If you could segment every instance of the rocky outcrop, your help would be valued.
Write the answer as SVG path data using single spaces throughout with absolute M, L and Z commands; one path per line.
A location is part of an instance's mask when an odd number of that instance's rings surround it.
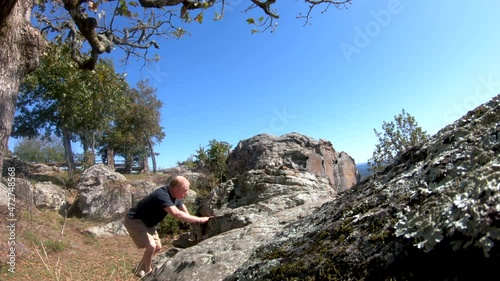
M 340 192 L 349 188 L 356 184 L 360 177 L 353 159 L 344 152 L 337 153 L 330 141 L 318 140 L 296 133 L 291 133 L 277 137 L 266 134 L 261 134 L 240 142 L 230 154 L 228 158 L 228 169 L 229 177 L 233 177 L 254 169 L 288 169 L 309 171 L 319 176 L 326 177 L 335 191 Z
M 222 280 L 236 270 L 247 261 L 259 246 L 271 242 L 275 234 L 281 230 L 288 224 L 300 218 L 316 211 L 319 206 L 326 201 L 323 200 L 317 201 L 276 212 L 272 215 L 241 228 L 236 228 L 205 240 L 201 243 L 186 249 L 173 248 L 155 258 L 154 263 L 155 269 L 152 276 L 145 278 L 145 280 L 165 281 L 204 280 Z
M 304 171 L 282 170 L 252 170 L 221 185 L 204 198 L 201 205 L 201 213 L 205 216 L 216 216 L 208 224 L 201 226 L 197 225 L 193 229 L 197 241 L 199 241 L 232 229 L 241 227 L 262 220 L 275 213 L 311 202 L 322 201 L 333 198 L 335 194 L 326 179 Z
M 172 243 L 176 248 L 160 256 L 155 263 L 157 269 L 149 280 L 221 280 L 232 273 L 246 261 L 259 246 L 271 242 L 274 236 L 286 226 L 300 218 L 312 213 L 323 203 L 333 199 L 338 192 L 348 189 L 357 182 L 358 174 L 353 160 L 346 153 L 336 153 L 330 142 L 317 140 L 295 133 L 278 137 L 259 135 L 239 143 L 238 147 L 230 154 L 228 163 L 231 179 L 214 189 L 201 201 L 201 213 L 205 216 L 215 216 L 206 224 L 193 226 L 191 233 L 182 235 Z
M 484 280 L 498 280 L 497 267 L 500 259 L 500 95 L 489 102 L 471 111 L 466 115 L 440 131 L 428 141 L 410 149 L 382 173 L 374 175 L 321 207 L 316 213 L 288 226 L 269 243 L 256 249 L 250 259 L 234 273 L 222 280 Z
M 245 185 L 262 186 L 264 174 L 276 181 L 280 171 L 304 172 L 302 168 L 273 169 L 269 166 L 243 173 L 243 181 L 233 180 L 222 185 L 210 195 L 203 208 L 216 215 L 216 219 L 234 218 L 226 224 L 236 227 L 221 232 L 185 249 L 173 249 L 157 258 L 153 274 L 145 280 L 404 280 L 498 280 L 497 267 L 500 259 L 500 95 L 489 102 L 471 111 L 462 118 L 441 130 L 428 141 L 410 149 L 382 172 L 371 176 L 328 202 L 315 209 L 310 201 L 275 212 L 258 204 L 269 199 L 265 194 L 248 194 L 260 189 L 244 189 Z M 279 188 L 280 184 L 269 184 L 269 187 Z M 208 223 L 206 231 L 214 231 Z M 258 216 L 268 210 L 268 215 Z M 237 210 L 246 210 L 239 215 Z M 246 166 L 241 160 L 238 165 Z M 273 195 L 279 197 L 279 191 Z
M 64 190 L 51 182 L 42 182 L 34 184 L 34 192 L 34 203 L 37 208 L 43 208 L 57 210 L 62 210 L 65 205 L 66 201 Z
M 78 193 L 71 211 L 70 215 L 92 217 L 108 219 L 113 218 L 117 218 L 124 214 L 131 206 L 131 187 L 124 176 L 112 170 L 103 164 L 99 164 L 86 169 L 83 174 L 77 187 Z
M 194 225 L 191 235 L 180 238 L 185 241 L 174 241 L 173 245 L 187 249 L 175 249 L 160 256 L 155 262 L 157 269 L 150 280 L 220 280 L 233 272 L 246 261 L 258 246 L 270 241 L 275 234 L 288 224 L 304 216 L 313 212 L 323 203 L 334 198 L 335 193 L 326 178 L 318 176 L 307 171 L 300 171 L 289 169 L 269 170 L 262 169 L 249 171 L 221 185 L 210 193 L 202 202 L 202 214 L 216 216 L 205 225 Z

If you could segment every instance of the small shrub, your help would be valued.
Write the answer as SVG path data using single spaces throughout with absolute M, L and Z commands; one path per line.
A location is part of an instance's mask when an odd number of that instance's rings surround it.
M 44 242 L 44 246 L 48 254 L 49 253 L 56 253 L 64 251 L 67 247 L 68 245 L 69 244 L 65 242 L 60 240 L 48 240 Z
M 159 225 L 158 229 L 157 229 L 159 236 L 163 237 L 169 235 L 176 235 L 190 230 L 192 224 L 180 221 L 169 215 L 167 216 Z M 185 204 L 190 214 L 195 215 L 200 215 L 197 205 Z
M 159 225 L 158 229 L 157 229 L 159 236 L 176 235 L 180 233 L 180 228 L 179 221 L 173 217 L 169 215 L 167 215 L 167 216 Z

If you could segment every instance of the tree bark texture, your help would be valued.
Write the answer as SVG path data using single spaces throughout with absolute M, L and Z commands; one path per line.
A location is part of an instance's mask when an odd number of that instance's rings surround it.
M 71 143 L 71 136 L 69 132 L 64 128 L 62 130 L 62 137 L 65 154 L 65 161 L 68 169 L 68 173 L 70 176 L 74 174 L 75 170 L 75 164 L 73 156 L 72 148 Z
M 4 0 L 1 5 L 0 12 L 0 171 L 2 170 L 4 157 L 8 148 L 8 142 L 12 128 L 19 86 L 26 74 L 32 71 L 38 66 L 39 56 L 40 53 L 47 44 L 40 34 L 38 30 L 33 27 L 30 22 L 31 13 L 33 6 L 33 0 Z
M 152 160 L 153 170 L 153 174 L 156 174 L 157 172 L 157 167 L 155 154 L 154 149 L 154 147 L 151 139 L 149 137 L 148 142 L 148 144 L 150 152 L 150 153 Z
M 114 150 L 110 148 L 108 149 L 107 150 L 107 163 L 108 167 L 110 167 L 114 172 L 115 168 L 114 153 Z

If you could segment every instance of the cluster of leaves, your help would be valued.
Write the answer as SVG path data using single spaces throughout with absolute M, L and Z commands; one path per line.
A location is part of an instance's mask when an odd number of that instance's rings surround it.
M 209 174 L 213 175 L 215 179 L 219 182 L 224 181 L 226 175 L 227 169 L 227 159 L 229 155 L 230 151 L 232 147 L 228 142 L 223 141 L 219 141 L 212 139 L 206 147 L 200 146 L 196 153 L 197 154 L 192 155 L 185 161 L 179 164 L 184 165 L 194 170 L 200 171 Z
M 412 116 L 403 109 L 401 114 L 394 116 L 394 122 L 383 122 L 382 127 L 383 132 L 378 132 L 375 128 L 374 130 L 379 142 L 376 146 L 371 158 L 368 160 L 368 164 L 370 171 L 375 172 L 381 171 L 394 162 L 396 158 L 400 156 L 404 152 L 411 147 L 419 143 L 428 139 L 429 135 L 419 127 L 414 117 Z

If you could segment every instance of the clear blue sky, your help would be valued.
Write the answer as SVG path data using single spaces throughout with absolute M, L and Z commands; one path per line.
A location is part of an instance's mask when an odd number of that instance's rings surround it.
M 129 82 L 133 85 L 140 79 L 149 79 L 152 85 L 158 89 L 158 97 L 163 101 L 162 122 L 166 136 L 156 150 L 160 155 L 156 158 L 159 168 L 175 166 L 178 161 L 185 160 L 201 146 L 206 146 L 211 139 L 228 142 L 234 146 L 240 141 L 264 132 L 278 136 L 290 132 L 297 132 L 314 138 L 330 140 L 337 151 L 345 151 L 359 163 L 366 162 L 371 155 L 377 142 L 373 129 L 381 130 L 382 121 L 390 121 L 404 109 L 416 118 L 419 125 L 431 135 L 475 107 L 489 100 L 500 92 L 500 36 L 497 31 L 500 26 L 500 1 L 484 1 L 480 2 L 388 0 L 380 1 L 354 0 L 348 10 L 331 9 L 320 15 L 321 7 L 316 9 L 309 25 L 304 26 L 304 20 L 295 18 L 300 12 L 305 13 L 308 7 L 302 1 L 282 0 L 276 6 L 281 16 L 277 30 L 273 33 L 251 34 L 246 18 L 253 15 L 241 13 L 250 1 L 234 0 L 234 7 L 223 20 L 215 23 L 210 20 L 214 10 L 208 11 L 203 24 L 193 23 L 186 27 L 191 34 L 182 39 L 162 41 L 159 53 L 163 60 L 149 69 L 138 70 L 140 65 L 130 65 L 127 69 Z

